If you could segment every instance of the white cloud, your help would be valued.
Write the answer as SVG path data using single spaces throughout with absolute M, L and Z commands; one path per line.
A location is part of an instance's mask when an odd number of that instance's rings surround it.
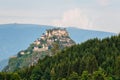
M 65 12 L 64 13 L 61 19 L 53 20 L 52 24 L 56 26 L 61 26 L 65 27 L 72 26 L 76 26 L 78 28 L 83 28 L 87 29 L 85 28 L 90 29 L 88 28 L 92 27 L 92 24 L 89 18 L 83 11 L 83 10 L 76 8 L 74 9 L 72 9 Z
M 106 6 L 110 4 L 110 0 L 97 0 L 98 3 L 103 6 Z
M 52 15 L 53 18 L 53 15 L 49 14 L 49 15 L 46 13 L 44 13 L 40 11 L 37 12 L 33 11 L 26 11 L 22 10 L 24 11 L 20 10 L 0 10 L 0 24 L 16 23 L 27 24 L 37 24 L 44 25 L 45 23 L 45 25 L 49 23 Z

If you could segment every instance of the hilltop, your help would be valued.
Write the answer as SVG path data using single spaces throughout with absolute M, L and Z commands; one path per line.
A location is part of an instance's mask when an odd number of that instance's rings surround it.
M 8 66 L 3 70 L 6 71 L 14 71 L 20 68 L 33 66 L 34 65 L 38 62 L 39 59 L 43 59 L 46 55 L 49 56 L 55 55 L 55 53 L 56 53 L 60 50 L 64 49 L 65 47 L 69 47 L 76 44 L 75 43 L 69 36 L 69 33 L 65 30 L 67 29 L 55 28 L 54 29 L 50 29 L 46 30 L 46 32 L 42 34 L 40 38 L 36 38 L 38 39 L 36 40 L 25 50 L 20 51 L 17 55 L 18 56 L 13 56 L 10 58 Z
M 72 39 L 70 38 L 68 33 L 65 29 L 56 28 L 54 29 L 50 29 L 45 31 L 47 32 L 40 37 L 42 38 L 37 39 L 34 43 L 35 47 L 34 47 L 33 51 L 39 51 L 37 52 L 41 51 L 45 51 L 51 48 L 53 43 L 56 42 L 58 43 L 61 49 L 65 47 L 67 47 L 71 46 L 75 44 L 76 43 L 72 41 L 74 40 L 70 40 Z
M 19 51 L 27 49 L 32 42 L 40 36 L 47 30 L 45 29 L 50 29 L 56 27 L 54 26 L 41 25 L 29 24 L 3 24 L 5 25 L 0 25 L 0 37 L 1 35 L 0 40 L 0 64 L 4 59 L 4 61 L 8 60 L 8 58 L 14 55 L 16 56 L 16 55 Z M 89 39 L 96 38 L 102 39 L 106 37 L 109 37 L 113 35 L 117 35 L 115 33 L 107 32 L 100 31 L 90 30 L 80 29 L 72 27 L 68 27 L 67 29 L 66 27 L 67 32 L 68 32 L 70 37 L 77 43 L 80 43 L 85 41 Z M 7 65 L 1 64 L 0 65 L 6 66 Z M 0 70 L 3 68 L 2 66 Z
M 65 48 L 61 51 L 59 53 L 58 51 L 56 55 L 52 56 L 46 56 L 44 59 L 40 60 L 39 61 L 36 65 L 28 68 L 24 68 L 14 71 L 16 72 L 11 73 L 7 72 L 8 73 L 0 73 L 0 78 L 4 80 L 5 79 L 30 80 L 120 80 L 120 41 L 120 35 L 116 36 L 112 36 L 111 38 L 106 38 L 101 40 L 96 38 L 94 39 L 87 40 L 86 42 L 79 44 L 71 46 L 72 47 Z

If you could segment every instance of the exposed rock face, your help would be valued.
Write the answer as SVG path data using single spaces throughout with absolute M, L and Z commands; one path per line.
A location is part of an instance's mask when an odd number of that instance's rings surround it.
M 43 35 L 32 43 L 28 48 L 28 49 L 20 51 L 17 55 L 18 56 L 13 58 L 11 57 L 9 61 L 9 65 L 3 70 L 6 71 L 13 71 L 19 68 L 27 67 L 30 66 L 35 65 L 38 61 L 39 59 L 43 59 L 45 55 L 51 56 L 55 54 L 52 54 L 51 49 L 53 48 L 53 44 L 56 43 L 58 44 L 60 49 L 63 49 L 65 47 L 69 47 L 75 44 L 75 43 L 69 36 L 68 31 L 67 33 L 66 29 L 54 28 L 56 29 L 52 29 L 46 30 L 46 33 L 43 33 Z
M 39 51 L 37 52 L 45 51 L 51 48 L 49 47 L 52 47 L 52 45 L 55 41 L 56 42 L 60 45 L 61 48 L 67 47 L 68 45 L 68 47 L 74 45 L 75 44 L 73 40 L 70 39 L 68 32 L 64 29 L 58 29 L 60 28 L 56 29 L 47 30 L 46 33 L 45 33 L 40 37 L 42 38 L 38 38 L 34 43 L 34 45 L 36 45 L 33 50 L 34 51 Z M 40 46 L 42 47 L 39 47 Z

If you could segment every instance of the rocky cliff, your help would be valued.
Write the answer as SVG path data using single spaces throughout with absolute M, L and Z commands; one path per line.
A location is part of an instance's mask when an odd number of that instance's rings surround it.
M 16 55 L 18 56 L 13 56 L 9 59 L 9 63 L 8 66 L 5 67 L 3 71 L 12 71 L 16 70 L 20 68 L 27 67 L 35 65 L 38 61 L 39 59 L 43 59 L 46 55 L 49 56 L 51 56 L 55 54 L 60 50 L 66 47 L 69 47 L 75 44 L 75 42 L 69 37 L 69 33 L 65 30 L 67 29 L 55 28 L 53 29 L 46 30 L 46 32 L 42 34 L 42 36 L 34 41 L 26 50 L 22 50 Z

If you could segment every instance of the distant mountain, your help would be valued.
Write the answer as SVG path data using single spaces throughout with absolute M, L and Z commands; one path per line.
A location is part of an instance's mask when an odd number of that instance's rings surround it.
M 0 25 L 0 61 L 4 59 L 8 59 L 11 56 L 16 55 L 19 51 L 24 50 L 31 44 L 29 43 L 35 42 L 33 41 L 37 39 L 37 38 L 41 36 L 46 29 L 50 29 L 54 27 L 54 26 L 39 25 L 29 24 L 3 24 L 5 25 Z M 80 43 L 92 38 L 104 38 L 112 35 L 116 35 L 114 33 L 106 32 L 99 31 L 87 30 L 79 29 L 72 27 L 68 28 L 67 29 L 68 33 L 69 31 L 70 36 L 76 43 Z
M 68 27 L 70 28 L 67 28 L 67 30 L 69 33 L 71 38 L 77 43 L 79 43 L 87 41 L 89 39 L 97 38 L 102 39 L 107 37 L 111 37 L 113 35 L 117 35 L 114 33 L 109 32 L 99 31 L 92 30 L 80 29 L 72 27 Z

